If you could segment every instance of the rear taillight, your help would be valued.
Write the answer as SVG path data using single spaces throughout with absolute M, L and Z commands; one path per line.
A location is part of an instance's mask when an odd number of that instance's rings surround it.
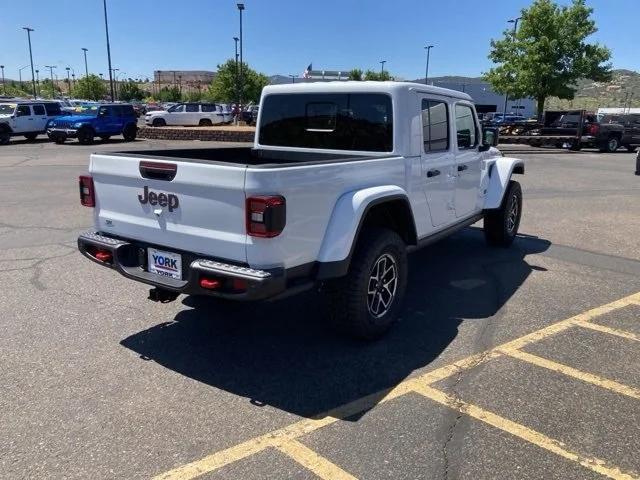
M 597 135 L 599 131 L 599 124 L 591 124 L 589 127 L 589 134 L 593 136 Z
M 94 185 L 93 180 L 91 176 L 80 176 L 79 181 L 80 201 L 83 206 L 91 207 L 95 207 L 95 200 Z
M 246 214 L 247 234 L 251 236 L 271 238 L 279 235 L 284 229 L 286 222 L 286 202 L 284 197 L 280 196 L 256 196 L 247 198 L 246 203 Z

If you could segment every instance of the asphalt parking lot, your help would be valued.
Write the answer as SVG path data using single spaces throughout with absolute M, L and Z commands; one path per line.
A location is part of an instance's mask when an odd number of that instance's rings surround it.
M 640 179 L 633 175 L 635 154 L 519 149 L 527 164 L 523 178 L 524 212 L 519 236 L 511 250 L 488 249 L 477 225 L 410 256 L 410 283 L 402 320 L 385 339 L 368 345 L 338 337 L 323 321 L 321 301 L 312 293 L 274 303 L 223 308 L 210 300 L 185 297 L 167 305 L 146 301 L 148 287 L 125 279 L 84 259 L 74 247 L 77 234 L 91 226 L 91 210 L 79 205 L 77 176 L 85 172 L 90 151 L 180 147 L 188 142 L 139 141 L 125 144 L 117 140 L 91 146 L 15 141 L 0 148 L 0 360 L 0 478 L 311 479 L 552 479 L 640 478 Z

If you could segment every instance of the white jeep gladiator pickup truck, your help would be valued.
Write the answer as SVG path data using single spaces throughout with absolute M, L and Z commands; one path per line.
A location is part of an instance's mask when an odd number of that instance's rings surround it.
M 487 242 L 507 247 L 516 237 L 522 210 L 521 186 L 510 177 L 525 173 L 523 160 L 504 157 L 494 147 L 498 140 L 494 129 L 481 129 L 471 98 L 464 93 L 418 84 L 394 82 L 337 82 L 270 86 L 263 90 L 253 148 L 185 149 L 91 154 L 89 174 L 79 178 L 81 203 L 94 209 L 95 229 L 78 237 L 78 247 L 86 257 L 131 279 L 152 285 L 151 300 L 172 301 L 181 293 L 239 300 L 279 298 L 320 285 L 330 297 L 331 316 L 351 334 L 368 340 L 382 335 L 397 318 L 407 284 L 407 251 L 427 245 L 483 218 Z

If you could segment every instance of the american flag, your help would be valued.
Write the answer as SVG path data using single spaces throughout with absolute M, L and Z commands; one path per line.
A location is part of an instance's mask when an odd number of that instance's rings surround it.
M 310 63 L 303 73 L 302 76 L 304 78 L 310 78 L 310 73 L 312 69 L 312 63 Z

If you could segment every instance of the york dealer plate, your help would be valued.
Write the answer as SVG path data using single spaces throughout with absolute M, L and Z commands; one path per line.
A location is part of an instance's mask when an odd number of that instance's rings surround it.
M 182 278 L 182 272 L 181 255 L 175 253 L 163 251 L 151 248 L 148 248 L 148 271 L 155 274 L 181 280 Z

